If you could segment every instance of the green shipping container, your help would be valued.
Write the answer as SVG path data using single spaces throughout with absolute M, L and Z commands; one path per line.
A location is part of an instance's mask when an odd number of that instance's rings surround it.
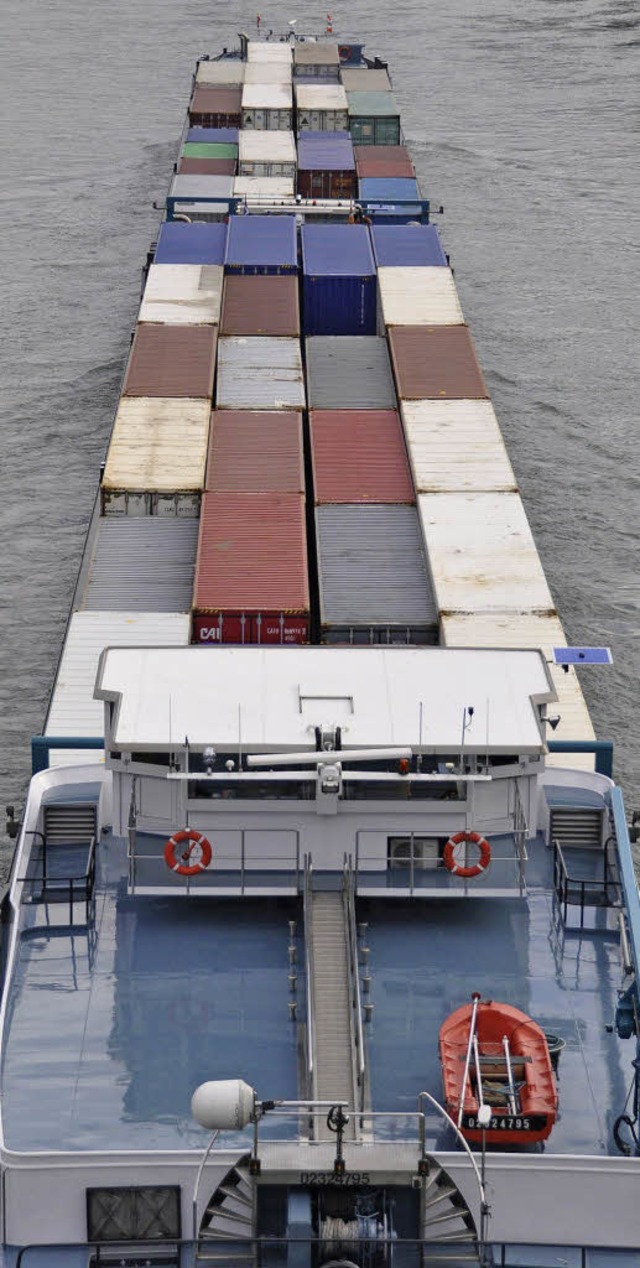
M 349 127 L 354 145 L 399 145 L 401 139 L 399 110 L 393 94 L 385 91 L 348 93 Z
M 229 143 L 210 143 L 188 142 L 183 146 L 182 153 L 182 157 L 200 158 L 209 159 L 236 159 L 238 154 L 238 148 L 237 144 Z

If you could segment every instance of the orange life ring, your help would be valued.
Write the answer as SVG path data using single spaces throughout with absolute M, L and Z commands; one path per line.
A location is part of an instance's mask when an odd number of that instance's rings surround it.
M 478 833 L 473 831 L 463 831 L 451 836 L 445 845 L 443 857 L 445 865 L 451 873 L 466 879 L 476 877 L 486 870 L 491 860 L 491 851 L 488 841 Z M 455 847 L 466 842 L 478 845 L 480 853 L 477 863 L 471 866 L 461 866 L 456 859 Z
M 352 50 L 351 46 L 345 45 L 338 45 L 338 50 L 339 58 L 341 62 L 349 61 L 352 56 Z
M 195 829 L 177 831 L 166 843 L 164 850 L 164 856 L 167 866 L 177 874 L 185 876 L 194 876 L 205 870 L 211 862 L 212 856 L 212 848 L 207 838 Z M 200 848 L 200 856 L 195 863 L 188 863 L 195 845 Z M 187 849 L 183 851 L 179 848 L 186 842 L 190 843 Z

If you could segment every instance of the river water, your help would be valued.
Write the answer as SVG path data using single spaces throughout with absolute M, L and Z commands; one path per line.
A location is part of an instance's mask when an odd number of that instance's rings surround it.
M 640 390 L 640 362 L 632 336 L 638 291 L 640 168 L 638 164 L 640 15 L 626 0 L 400 0 L 388 9 L 355 1 L 333 14 L 336 32 L 366 37 L 367 51 L 387 58 L 424 194 L 445 207 L 441 229 L 550 584 L 568 635 L 573 642 L 611 645 L 615 667 L 590 671 L 583 684 L 598 735 L 616 741 L 616 770 L 631 806 L 640 801 L 640 721 L 635 705 L 640 668 L 638 499 L 640 467 L 634 425 Z M 160 219 L 152 204 L 166 193 L 197 55 L 236 44 L 236 31 L 254 31 L 255 9 L 193 0 L 108 0 L 7 0 L 3 8 L 5 55 L 0 95 L 5 124 L 0 339 L 2 515 L 0 650 L 0 802 L 21 802 L 30 770 L 29 738 L 41 729 L 140 294 L 139 271 Z M 301 29 L 323 29 L 326 13 L 276 3 L 262 13 L 263 25 L 280 31 L 295 16 Z

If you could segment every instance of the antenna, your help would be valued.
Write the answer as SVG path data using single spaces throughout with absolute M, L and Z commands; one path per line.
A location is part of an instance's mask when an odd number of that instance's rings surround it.
M 169 718 L 169 770 L 173 769 L 174 765 L 172 746 L 172 701 L 171 694 L 169 694 L 168 702 Z
M 419 748 L 416 760 L 416 769 L 419 774 L 421 772 L 422 762 L 422 755 L 421 751 L 422 747 L 423 725 L 423 702 L 419 701 Z
M 243 768 L 242 731 L 242 707 L 240 703 L 238 705 L 238 768 L 241 772 Z
M 460 749 L 460 771 L 463 772 L 463 763 L 465 736 L 466 731 L 471 727 L 474 711 L 474 706 L 463 707 L 461 736 Z

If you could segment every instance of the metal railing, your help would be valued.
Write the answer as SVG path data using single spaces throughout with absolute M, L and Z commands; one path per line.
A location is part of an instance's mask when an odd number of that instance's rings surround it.
M 304 862 L 303 911 L 306 973 L 307 1019 L 307 1067 L 308 1091 L 312 1097 L 316 1095 L 315 1080 L 315 1005 L 314 982 L 314 960 L 312 926 L 312 905 L 313 879 L 311 854 L 305 855 Z
M 580 927 L 584 926 L 584 912 L 586 907 L 613 907 L 619 902 L 620 884 L 616 877 L 610 875 L 609 850 L 616 845 L 611 836 L 605 843 L 602 853 L 603 873 L 601 877 L 582 878 L 571 876 L 561 845 L 557 839 L 553 838 L 553 875 L 554 889 L 562 911 L 563 922 L 566 924 L 569 906 L 577 906 L 580 910 Z
M 457 887 L 463 894 L 471 891 L 477 883 L 478 877 L 468 879 L 457 875 L 448 869 L 442 857 L 427 857 L 420 852 L 419 843 L 424 838 L 444 838 L 444 833 L 427 830 L 396 834 L 409 842 L 409 849 L 406 857 L 382 858 L 378 855 L 366 855 L 362 849 L 362 839 L 368 835 L 380 838 L 380 829 L 367 829 L 356 830 L 356 845 L 353 872 L 356 889 L 365 885 L 368 889 L 379 888 L 387 894 L 397 888 L 408 891 L 410 896 L 418 895 L 431 887 L 432 891 L 440 888 L 437 877 L 447 877 L 448 887 Z M 524 840 L 518 844 L 514 837 L 514 848 L 504 853 L 498 853 L 495 846 L 491 844 L 491 865 L 496 863 L 515 864 L 516 872 L 515 885 L 521 893 L 528 856 Z M 507 829 L 497 835 L 506 837 L 514 834 Z M 500 884 L 506 888 L 511 887 L 501 878 Z M 398 884 L 393 883 L 392 877 L 398 877 Z
M 74 907 L 76 903 L 85 902 L 85 923 L 89 925 L 95 886 L 96 858 L 96 839 L 93 835 L 88 844 L 87 860 L 83 874 L 50 876 L 47 864 L 47 841 L 41 832 L 33 832 L 42 840 L 42 854 L 40 859 L 32 857 L 30 861 L 34 866 L 41 865 L 41 875 L 30 874 L 17 878 L 31 890 L 30 901 L 46 904 L 69 902 L 69 925 L 74 926 Z M 33 893 L 36 886 L 40 887 L 39 892 Z
M 520 896 L 524 896 L 526 890 L 525 867 L 527 859 L 526 842 L 528 827 L 520 795 L 518 781 L 514 780 L 514 789 L 513 831 L 518 865 L 518 876 Z
M 235 878 L 238 895 L 243 897 L 249 887 L 256 889 L 256 874 L 269 872 L 268 880 L 261 887 L 292 889 L 298 894 L 302 891 L 303 881 L 300 847 L 300 832 L 295 829 L 286 828 L 286 835 L 295 837 L 295 847 L 290 853 L 275 855 L 259 855 L 247 853 L 246 836 L 250 832 L 253 838 L 260 833 L 258 829 L 240 829 L 240 853 L 226 854 L 215 851 L 210 866 L 192 876 L 179 877 L 184 881 L 184 888 L 187 893 L 211 886 L 230 887 L 230 878 Z M 133 894 L 141 883 L 139 877 L 140 864 L 166 862 L 164 852 L 151 853 L 135 849 L 138 832 L 134 830 L 129 836 L 127 855 L 129 890 Z M 165 881 L 173 880 L 180 875 L 167 869 Z M 144 882 L 145 885 L 157 886 L 159 881 L 155 878 Z M 269 836 L 273 836 L 273 829 L 267 829 Z
M 355 887 L 350 857 L 345 855 L 343 871 L 343 901 L 347 949 L 347 964 L 352 1040 L 351 1044 L 354 1066 L 354 1091 L 357 1096 L 356 1110 L 364 1111 L 364 1104 L 366 1084 L 366 1062 L 362 1016 L 362 1007 L 358 961 L 358 949 L 355 898 Z

